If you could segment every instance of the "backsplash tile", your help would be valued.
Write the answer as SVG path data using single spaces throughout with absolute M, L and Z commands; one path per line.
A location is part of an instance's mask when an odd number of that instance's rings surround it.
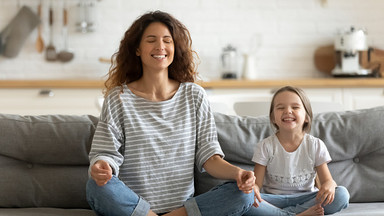
M 43 54 L 37 53 L 35 46 L 37 34 L 37 28 L 30 34 L 18 56 L 12 59 L 0 56 L 0 79 L 87 79 L 100 78 L 108 72 L 109 64 L 98 62 L 99 56 L 108 58 L 117 50 L 121 38 L 126 30 L 137 17 L 146 11 L 159 9 L 169 12 L 185 24 L 190 31 L 193 41 L 193 47 L 200 57 L 200 64 L 198 69 L 202 77 L 214 79 L 220 77 L 220 55 L 223 47 L 230 43 L 237 47 L 239 56 L 248 51 L 252 43 L 252 37 L 257 36 L 261 39 L 255 55 L 256 68 L 259 79 L 270 79 L 307 77 L 321 77 L 325 75 L 317 71 L 313 62 L 313 53 L 317 47 L 333 43 L 333 39 L 337 29 L 351 26 L 366 27 L 368 34 L 369 45 L 378 48 L 384 49 L 384 30 L 380 21 L 384 19 L 384 15 L 381 10 L 384 6 L 384 1 L 378 0 L 329 0 L 325 1 L 317 0 L 239 0 L 142 0 L 138 1 L 128 0 L 80 0 L 84 1 L 94 1 L 93 15 L 95 23 L 95 31 L 91 33 L 81 33 L 76 31 L 76 24 L 79 18 L 76 13 L 79 0 L 66 0 L 69 10 L 69 47 L 75 52 L 75 57 L 70 63 L 52 62 L 47 62 Z M 8 24 L 18 11 L 18 3 L 30 6 L 36 12 L 39 0 L 0 0 L 0 31 Z M 55 24 L 54 29 L 54 42 L 56 49 L 60 51 L 63 47 L 63 39 L 61 33 L 62 9 L 63 1 L 53 0 Z M 43 14 L 42 23 L 44 40 L 47 46 L 49 41 L 48 10 L 50 0 L 43 0 Z

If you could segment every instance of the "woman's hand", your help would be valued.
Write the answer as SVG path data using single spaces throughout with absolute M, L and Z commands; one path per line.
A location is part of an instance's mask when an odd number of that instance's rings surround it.
M 255 178 L 254 172 L 245 170 L 233 165 L 229 163 L 223 159 L 218 155 L 214 155 L 208 159 L 204 164 L 204 168 L 208 173 L 214 177 L 221 179 L 228 179 L 235 180 L 237 183 L 238 188 L 245 193 L 252 193 L 253 187 L 255 185 L 255 181 L 256 177 Z
M 98 186 L 102 186 L 106 184 L 112 177 L 112 169 L 109 164 L 106 161 L 102 160 L 98 160 L 91 168 L 91 176 L 95 181 Z
M 248 193 L 252 193 L 253 188 L 255 184 L 256 176 L 255 178 L 254 172 L 250 171 L 242 170 L 244 169 L 239 169 L 239 173 L 236 179 L 238 188 L 245 193 L 250 194 Z

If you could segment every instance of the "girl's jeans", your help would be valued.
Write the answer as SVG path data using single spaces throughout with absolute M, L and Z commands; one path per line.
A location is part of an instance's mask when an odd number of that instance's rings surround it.
M 267 194 L 261 193 L 261 197 L 264 201 L 260 202 L 257 208 L 253 206 L 248 212 L 243 215 L 248 216 L 269 216 L 271 215 L 278 216 L 295 215 L 300 213 L 317 204 L 316 199 L 317 192 L 307 192 L 303 193 L 288 195 L 283 195 Z M 325 214 L 333 214 L 340 211 L 348 206 L 349 200 L 349 193 L 346 188 L 342 186 L 337 186 L 335 192 L 335 196 L 334 201 L 330 204 L 323 206 Z
M 111 180 L 104 186 L 98 186 L 93 179 L 88 180 L 86 190 L 87 200 L 91 207 L 98 215 L 111 216 L 131 216 L 146 216 L 150 209 L 150 204 L 145 200 L 139 196 L 115 176 L 113 176 Z M 216 187 L 205 193 L 188 200 L 183 204 L 189 216 L 198 216 L 202 215 L 207 216 L 230 216 L 241 215 L 248 211 L 251 208 L 254 201 L 254 193 L 246 194 L 239 190 L 235 182 L 230 182 Z

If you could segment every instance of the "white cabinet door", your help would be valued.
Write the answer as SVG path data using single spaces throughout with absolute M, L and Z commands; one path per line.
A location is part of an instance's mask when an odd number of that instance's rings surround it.
M 268 106 L 272 97 L 273 93 L 272 89 L 263 88 L 259 89 L 208 89 L 207 92 L 210 103 L 213 111 L 233 115 L 245 115 L 256 116 L 266 114 L 268 114 Z M 252 103 L 251 105 L 247 103 Z
M 343 103 L 343 92 L 341 88 L 306 88 L 308 89 L 304 89 L 304 90 L 308 97 L 311 103 L 313 113 L 317 113 L 335 111 L 341 111 L 345 110 L 345 107 Z
M 345 89 L 344 90 L 344 103 L 347 109 L 349 110 L 370 108 L 378 106 L 384 106 L 384 88 L 347 88 Z
M 32 89 L 0 89 L 0 112 L 2 113 L 26 115 L 60 114 L 71 114 L 78 115 L 89 114 L 99 116 L 100 110 L 100 106 L 99 102 L 102 97 L 102 89 Z
M 208 97 L 210 101 L 213 111 L 243 116 L 253 116 L 268 115 L 271 101 L 272 98 L 277 89 L 262 88 L 258 89 L 224 89 L 216 90 L 218 89 L 207 90 Z M 309 88 L 304 90 L 308 96 L 311 102 L 313 111 L 315 113 L 330 111 L 339 111 L 344 110 L 343 103 L 343 92 L 341 88 Z

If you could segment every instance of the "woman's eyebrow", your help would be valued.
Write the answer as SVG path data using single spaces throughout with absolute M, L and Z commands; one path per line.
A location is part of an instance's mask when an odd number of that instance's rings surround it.
M 154 35 L 147 35 L 146 38 L 152 37 L 155 38 L 158 36 Z M 161 37 L 165 38 L 172 38 L 172 36 L 170 35 L 166 35 Z

